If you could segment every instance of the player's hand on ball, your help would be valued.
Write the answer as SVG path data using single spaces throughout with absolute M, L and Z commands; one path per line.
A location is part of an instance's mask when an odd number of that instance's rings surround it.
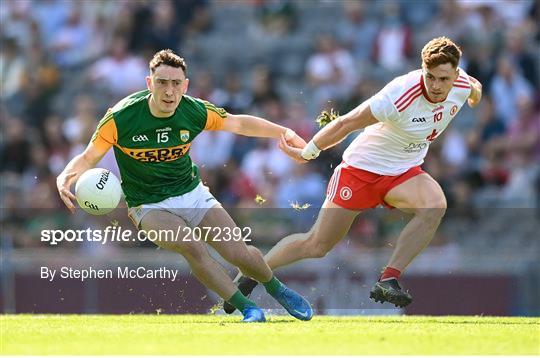
M 77 174 L 76 172 L 66 173 L 62 172 L 57 178 L 56 182 L 57 186 L 57 189 L 59 193 L 60 197 L 68 209 L 73 213 L 75 212 L 75 206 L 73 203 L 74 200 L 76 200 L 75 196 L 70 190 L 70 189 Z
M 307 162 L 301 155 L 303 147 L 306 145 L 305 140 L 303 146 L 300 148 L 289 145 L 284 136 L 282 135 L 279 142 L 279 148 L 286 154 L 294 160 L 299 163 L 305 163 Z

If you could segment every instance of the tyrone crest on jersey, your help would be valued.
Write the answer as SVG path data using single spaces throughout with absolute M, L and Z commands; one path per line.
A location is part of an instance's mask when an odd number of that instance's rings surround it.
M 190 136 L 190 132 L 187 130 L 180 130 L 180 138 L 182 142 L 187 142 L 189 140 Z

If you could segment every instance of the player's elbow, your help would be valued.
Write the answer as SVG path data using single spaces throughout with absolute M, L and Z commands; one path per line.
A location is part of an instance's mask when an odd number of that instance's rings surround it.
M 470 99 L 469 98 L 467 102 L 470 108 L 474 108 L 477 107 L 480 101 L 478 100 Z

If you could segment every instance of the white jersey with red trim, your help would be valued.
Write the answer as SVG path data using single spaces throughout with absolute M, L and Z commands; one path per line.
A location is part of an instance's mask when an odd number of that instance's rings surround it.
M 351 166 L 382 175 L 399 175 L 411 168 L 422 164 L 427 153 L 430 143 L 442 133 L 467 100 L 471 92 L 469 76 L 460 68 L 459 75 L 446 99 L 441 102 L 433 103 L 428 100 L 421 70 L 412 71 L 405 75 L 395 78 L 369 100 L 370 109 L 373 114 L 380 122 L 366 127 L 349 146 L 343 154 L 343 160 Z

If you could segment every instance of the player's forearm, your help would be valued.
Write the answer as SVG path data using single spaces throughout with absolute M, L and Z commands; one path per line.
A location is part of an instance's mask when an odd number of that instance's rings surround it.
M 342 117 L 338 117 L 338 118 L 327 125 L 314 136 L 312 140 L 319 149 L 323 150 L 327 149 L 336 145 L 346 138 L 350 131 L 348 128 L 346 121 Z
M 276 124 L 259 117 L 248 115 L 235 115 L 235 119 L 238 123 L 235 133 L 246 136 L 257 137 L 274 138 L 278 138 L 286 132 L 287 128 Z
M 364 102 L 349 112 L 342 116 L 340 116 L 326 126 L 313 137 L 313 141 L 319 149 L 323 150 L 334 146 L 342 141 L 352 132 L 366 127 L 370 125 L 378 122 L 373 116 L 367 102 Z
M 83 152 L 73 158 L 66 166 L 60 175 L 64 174 L 73 173 L 73 172 L 77 173 L 75 180 L 83 173 L 87 170 L 92 168 L 98 163 L 94 163 L 87 158 Z
M 60 175 L 64 175 L 70 173 L 77 173 L 74 178 L 75 182 L 81 174 L 90 169 L 96 166 L 101 158 L 97 156 L 92 156 L 88 154 L 86 149 L 84 152 L 74 157 L 66 166 Z

